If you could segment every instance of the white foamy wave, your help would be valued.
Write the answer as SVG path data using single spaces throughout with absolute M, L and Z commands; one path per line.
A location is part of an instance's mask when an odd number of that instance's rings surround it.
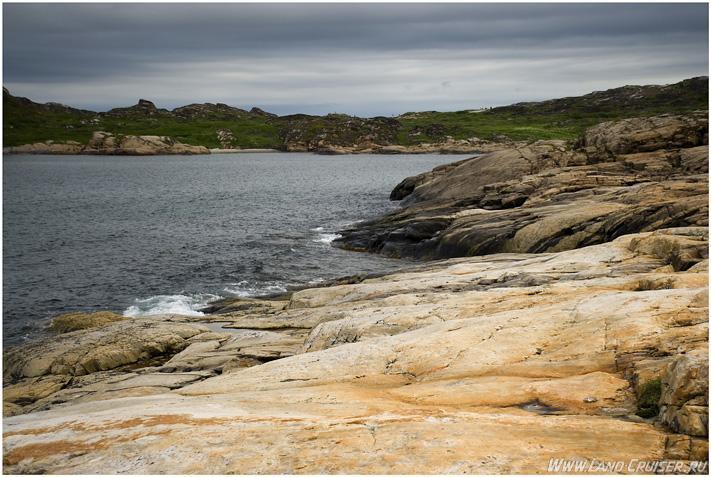
M 335 240 L 336 239 L 341 237 L 341 235 L 340 234 L 332 233 L 321 233 L 318 238 L 314 239 L 313 242 L 320 243 L 329 244 Z
M 311 230 L 312 231 L 317 232 L 321 232 L 325 229 L 322 227 L 316 227 L 309 230 Z
M 278 282 L 267 282 L 255 283 L 245 280 L 231 284 L 223 289 L 227 293 L 233 296 L 244 298 L 271 295 L 280 293 L 284 293 L 288 290 L 286 284 Z
M 187 295 L 178 294 L 174 295 L 160 295 L 154 296 L 144 299 L 136 299 L 133 305 L 127 308 L 122 314 L 127 317 L 134 317 L 161 314 L 176 314 L 192 316 L 202 316 L 205 314 L 198 310 L 203 308 L 210 302 L 222 297 L 210 294 L 200 294 L 189 296 Z

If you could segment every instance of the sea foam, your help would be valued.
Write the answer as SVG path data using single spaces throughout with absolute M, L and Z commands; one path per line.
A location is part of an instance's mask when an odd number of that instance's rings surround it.
M 204 307 L 210 302 L 222 297 L 210 294 L 199 294 L 190 296 L 181 294 L 173 295 L 158 295 L 143 299 L 138 299 L 134 300 L 134 304 L 126 309 L 123 313 L 124 316 L 133 317 L 161 314 L 176 314 L 192 316 L 202 316 L 205 314 L 198 310 Z
M 275 281 L 257 283 L 245 280 L 230 284 L 222 290 L 229 294 L 241 298 L 256 297 L 270 295 L 287 292 L 287 284 Z
M 330 244 L 332 242 L 336 239 L 341 237 L 341 235 L 340 234 L 332 233 L 322 233 L 320 234 L 319 234 L 318 238 L 314 239 L 313 242 L 326 244 Z

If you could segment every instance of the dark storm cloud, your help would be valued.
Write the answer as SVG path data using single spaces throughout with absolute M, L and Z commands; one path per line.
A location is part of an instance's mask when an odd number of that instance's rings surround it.
M 146 95 L 167 108 L 194 101 L 221 101 L 241 105 L 259 104 L 283 113 L 344 111 L 361 114 L 383 114 L 419 109 L 459 109 L 579 93 L 630 83 L 664 83 L 707 73 L 708 16 L 705 4 L 304 4 L 4 4 L 4 81 L 14 92 L 42 100 L 61 101 L 85 107 L 105 108 L 128 103 Z

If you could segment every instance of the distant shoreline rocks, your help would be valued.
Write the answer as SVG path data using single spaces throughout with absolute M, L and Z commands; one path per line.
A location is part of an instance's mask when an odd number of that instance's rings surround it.
M 296 145 L 287 145 L 287 152 L 312 152 L 323 155 L 370 154 L 394 155 L 399 154 L 475 154 L 486 153 L 513 147 L 514 143 L 510 141 L 503 142 L 486 141 L 475 138 L 468 140 L 454 140 L 450 137 L 446 141 L 434 143 L 425 143 L 407 146 L 401 145 L 385 145 L 368 143 L 349 146 L 341 146 L 329 144 L 321 144 L 315 148 L 303 147 Z
M 155 155 L 187 155 L 210 154 L 210 150 L 204 146 L 196 146 L 182 143 L 168 136 L 152 136 L 116 135 L 106 132 L 98 131 L 93 133 L 92 137 L 86 145 L 73 141 L 61 142 L 49 141 L 3 148 L 3 154 L 47 154 L 70 155 L 130 155 L 134 156 Z
M 296 152 L 310 152 L 322 155 L 373 154 L 393 155 L 398 154 L 474 154 L 491 152 L 512 147 L 512 142 L 498 142 L 479 140 L 453 140 L 449 137 L 447 141 L 436 143 L 427 143 L 408 146 L 367 143 L 342 146 L 323 143 L 315 147 L 287 144 L 285 150 L 266 148 L 216 148 L 210 149 L 204 146 L 199 146 L 182 143 L 168 136 L 140 135 L 116 135 L 108 132 L 98 131 L 93 133 L 92 137 L 86 145 L 76 141 L 57 142 L 53 140 L 3 148 L 3 154 L 89 155 L 120 155 L 135 156 L 158 155 L 188 155 L 211 154 Z

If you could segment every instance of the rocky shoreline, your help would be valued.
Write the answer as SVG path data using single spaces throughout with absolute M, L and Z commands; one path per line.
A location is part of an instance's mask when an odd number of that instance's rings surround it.
M 403 207 L 391 213 L 340 232 L 341 237 L 333 243 L 346 249 L 379 253 L 390 256 L 426 259 L 478 255 L 505 252 L 546 252 L 566 250 L 606 242 L 625 234 L 655 230 L 666 227 L 708 226 L 708 121 L 706 112 L 683 116 L 668 115 L 649 118 L 633 118 L 592 127 L 572 146 L 560 141 L 539 141 L 506 149 L 444 166 L 404 180 L 392 191 L 391 200 L 402 200 Z
M 323 155 L 372 154 L 392 155 L 397 154 L 479 154 L 511 147 L 513 143 L 509 142 L 473 141 L 458 141 L 450 140 L 439 143 L 430 143 L 407 146 L 366 143 L 349 146 L 321 145 L 313 147 L 286 145 L 283 150 L 264 148 L 217 148 L 209 149 L 204 146 L 196 146 L 182 143 L 168 136 L 116 136 L 108 132 L 97 131 L 86 145 L 73 141 L 61 142 L 49 141 L 3 148 L 3 154 L 89 155 L 128 155 L 137 156 L 160 155 L 231 154 L 235 153 L 300 152 L 310 152 Z
M 235 299 L 217 303 L 201 317 L 167 315 L 128 319 L 111 313 L 66 315 L 55 319 L 56 337 L 7 350 L 4 355 L 4 465 L 9 473 L 547 473 L 550 459 L 583 459 L 603 461 L 678 461 L 685 472 L 708 457 L 708 124 L 704 114 L 627 120 L 591 128 L 573 147 L 559 141 L 520 145 L 439 168 L 401 182 L 391 197 L 404 202 L 402 209 L 344 232 L 339 246 L 391 255 L 441 259 L 388 275 L 351 278 L 268 300 Z
M 496 142 L 476 139 L 470 140 L 455 140 L 448 137 L 445 141 L 434 143 L 426 143 L 407 146 L 401 145 L 384 145 L 367 142 L 346 146 L 342 146 L 330 144 L 305 145 L 297 144 L 287 144 L 286 148 L 287 152 L 311 152 L 324 155 L 370 154 L 383 154 L 387 155 L 398 154 L 477 154 L 486 153 L 513 147 L 516 143 L 509 141 Z
M 85 146 L 77 141 L 59 142 L 50 141 L 12 147 L 3 148 L 3 154 L 41 154 L 64 155 L 128 155 L 135 156 L 158 155 L 185 155 L 210 154 L 210 150 L 203 146 L 196 146 L 184 144 L 166 136 L 135 136 L 131 135 L 119 136 L 106 132 L 96 131 Z

